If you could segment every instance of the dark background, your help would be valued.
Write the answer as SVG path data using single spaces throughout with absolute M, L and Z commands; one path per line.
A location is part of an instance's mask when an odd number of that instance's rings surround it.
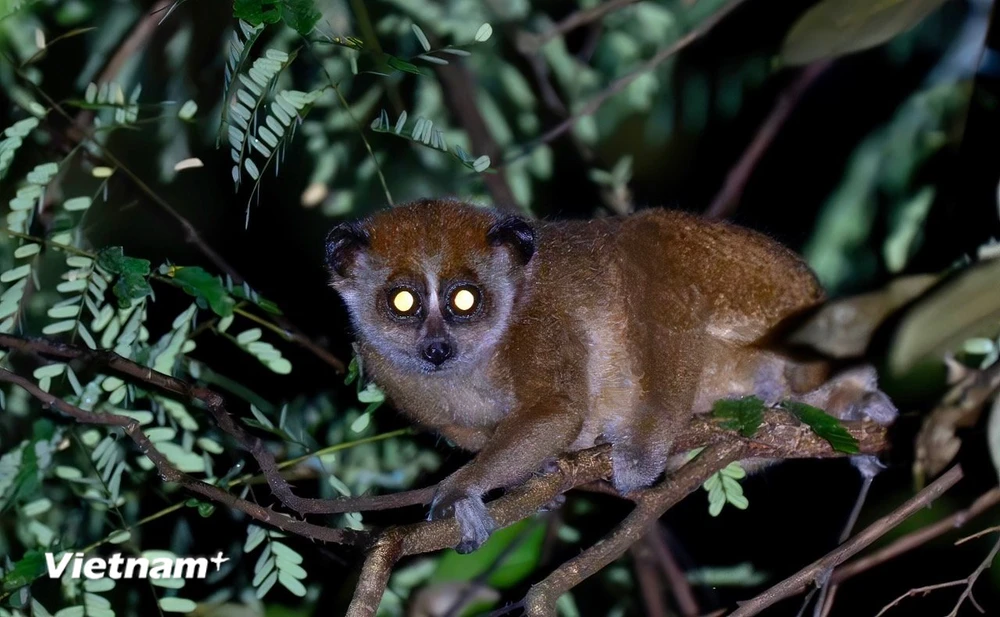
M 842 180 L 846 161 L 862 139 L 889 121 L 901 104 L 918 88 L 962 26 L 970 6 L 958 0 L 949 2 L 919 27 L 911 51 L 901 62 L 882 47 L 838 59 L 807 91 L 750 178 L 734 219 L 800 250 L 814 233 L 821 205 Z M 268 179 L 244 229 L 245 191 L 234 194 L 228 171 L 228 153 L 193 140 L 193 154 L 206 162 L 206 173 L 179 176 L 171 185 L 158 184 L 155 190 L 199 228 L 207 240 L 266 297 L 277 299 L 291 320 L 342 359 L 350 356 L 347 317 L 335 294 L 325 286 L 321 241 L 334 220 L 297 203 L 311 166 L 308 153 L 293 147 L 280 177 Z M 686 568 L 751 562 L 774 583 L 832 549 L 861 481 L 846 461 L 801 461 L 770 468 L 743 482 L 751 506 L 746 512 L 727 507 L 719 518 L 708 518 L 704 493 L 696 493 L 663 518 L 676 555 Z M 694 134 L 680 130 L 666 143 L 651 146 L 643 141 L 644 118 L 625 123 L 596 152 L 609 168 L 625 152 L 636 156 L 634 180 L 629 185 L 637 205 L 703 211 L 799 69 L 774 69 L 757 87 L 747 89 L 738 113 L 729 119 L 710 116 L 707 126 Z M 924 240 L 906 272 L 939 271 L 968 255 L 1000 231 L 997 214 L 1000 73 L 977 73 L 967 116 L 949 143 L 921 168 L 922 180 L 939 188 L 924 228 Z M 954 548 L 952 534 L 854 579 L 841 588 L 833 615 L 869 615 L 909 588 L 965 577 L 992 546 L 990 537 Z M 681 83 L 689 73 L 715 75 L 731 61 L 776 53 L 788 28 L 813 3 L 752 0 L 737 10 L 702 40 L 683 51 L 671 79 Z M 178 225 L 126 182 L 113 183 L 108 202 L 91 221 L 87 236 L 93 245 L 123 244 L 128 255 L 188 264 L 205 263 L 199 252 L 186 241 Z M 190 20 L 195 34 L 185 59 L 189 85 L 204 110 L 219 99 L 222 67 L 217 51 L 219 36 L 231 22 L 230 2 L 191 0 L 150 39 L 149 50 L 163 45 L 172 27 Z M 537 183 L 531 210 L 540 217 L 590 217 L 599 208 L 598 187 L 586 179 L 587 165 L 571 141 L 564 137 L 553 142 L 555 169 L 550 180 Z M 905 408 L 893 434 L 893 451 L 887 455 L 888 470 L 877 478 L 859 525 L 865 525 L 912 495 L 912 441 L 921 417 L 936 401 L 932 397 Z M 946 497 L 889 534 L 888 540 L 967 503 L 997 482 L 981 425 L 965 432 L 960 459 L 968 477 Z M 340 388 L 342 401 L 352 395 L 326 367 L 299 349 L 286 351 L 297 368 L 290 377 L 254 383 L 262 395 L 275 400 Z M 342 611 L 359 556 L 336 547 L 316 548 L 292 541 L 331 582 L 323 597 Z M 60 71 L 72 76 L 87 51 L 81 38 L 55 47 L 40 64 L 50 94 L 58 100 L 76 95 L 72 79 L 59 80 Z M 582 496 L 600 506 L 581 518 L 565 508 L 566 516 L 583 534 L 582 546 L 596 540 L 628 511 L 626 506 L 608 497 Z M 149 131 L 121 131 L 109 143 L 140 177 L 155 178 L 157 161 L 145 155 L 155 135 Z M 229 374 L 255 376 L 262 370 L 254 360 L 208 340 L 199 348 L 203 358 L 224 364 Z M 906 601 L 890 615 L 943 615 L 954 605 L 957 589 Z M 584 615 L 605 614 L 607 581 L 594 579 L 575 590 Z M 704 608 L 731 606 L 760 589 L 695 588 Z M 152 53 L 142 64 L 144 96 L 166 98 L 157 86 L 170 69 Z M 976 588 L 976 597 L 989 613 L 1000 610 L 1000 571 L 992 570 Z M 195 544 L 207 543 L 233 521 L 218 515 L 191 525 Z M 439 449 L 445 460 L 440 476 L 466 459 L 423 435 L 419 442 Z M 399 170 L 389 179 L 397 202 L 423 195 L 409 194 L 406 173 Z M 561 545 L 533 579 L 577 553 L 579 546 Z M 575 2 L 537 2 L 555 21 L 576 9 Z M 882 269 L 851 291 L 874 289 L 890 278 Z M 406 425 L 391 413 L 378 415 L 381 431 Z M 800 603 L 793 599 L 765 614 L 795 615 Z M 1000 522 L 993 511 L 968 528 L 969 532 Z M 987 46 L 1000 51 L 1000 27 L 993 23 Z M 567 36 L 570 50 L 585 44 L 585 30 Z M 373 17 L 394 8 L 381 2 L 369 2 Z M 166 519 L 149 530 L 171 534 L 174 522 Z M 370 210 L 383 206 L 377 191 L 371 191 Z M 350 147 L 360 162 L 364 148 L 357 139 Z M 498 33 L 496 44 L 503 54 L 511 44 Z M 401 84 L 404 97 L 412 96 L 412 81 Z M 541 112 L 544 128 L 558 120 Z M 182 307 L 185 298 L 157 300 Z M 366 519 L 400 521 L 380 513 Z M 510 591 L 509 599 L 518 599 L 524 587 Z M 19 160 L 17 169 L 29 169 L 30 161 Z M 0 93 L 0 108 L 11 108 Z M 968 604 L 960 614 L 975 614 Z

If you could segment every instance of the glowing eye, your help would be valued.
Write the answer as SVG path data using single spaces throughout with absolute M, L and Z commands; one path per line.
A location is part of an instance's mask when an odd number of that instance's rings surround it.
M 419 308 L 419 302 L 417 297 L 414 292 L 404 288 L 398 288 L 390 292 L 389 298 L 390 308 L 397 314 L 401 316 L 411 316 L 415 314 Z
M 450 308 L 453 314 L 460 316 L 468 316 L 477 310 L 480 302 L 480 293 L 476 287 L 469 285 L 460 287 L 452 292 L 450 300 Z

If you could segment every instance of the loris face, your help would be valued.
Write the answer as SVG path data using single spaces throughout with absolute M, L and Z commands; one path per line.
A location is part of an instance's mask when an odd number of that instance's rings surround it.
M 505 331 L 536 245 L 534 231 L 526 221 L 454 201 L 423 201 L 383 211 L 365 220 L 336 227 L 327 237 L 327 263 L 332 275 L 332 284 L 346 302 L 361 345 L 372 349 L 401 370 L 424 373 L 435 373 L 486 361 Z

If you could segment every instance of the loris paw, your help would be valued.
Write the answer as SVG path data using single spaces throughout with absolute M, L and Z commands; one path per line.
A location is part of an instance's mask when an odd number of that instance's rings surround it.
M 446 517 L 453 511 L 461 532 L 461 542 L 454 548 L 458 553 L 463 554 L 469 553 L 477 549 L 488 540 L 497 525 L 488 512 L 481 498 L 477 496 L 457 493 L 449 490 L 445 485 L 438 489 L 431 504 L 428 520 L 438 520 Z
M 898 415 L 898 411 L 887 395 L 880 391 L 873 391 L 865 394 L 859 403 L 859 410 L 862 415 L 881 425 L 886 426 L 890 425 L 894 422 Z
M 559 494 L 546 504 L 542 506 L 539 510 L 539 512 L 548 512 L 557 510 L 563 506 L 566 502 L 566 498 L 564 494 Z
M 862 477 L 869 480 L 873 478 L 880 472 L 886 468 L 886 465 L 881 462 L 876 456 L 870 455 L 857 455 L 850 457 L 851 464 L 861 473 Z
M 651 486 L 665 469 L 667 460 L 665 453 L 641 449 L 634 446 L 617 443 L 612 446 L 612 482 L 616 490 L 623 495 Z

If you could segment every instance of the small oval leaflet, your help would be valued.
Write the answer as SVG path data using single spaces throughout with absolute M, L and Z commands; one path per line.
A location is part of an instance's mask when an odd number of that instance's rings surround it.
M 419 26 L 415 23 L 411 23 L 411 27 L 419 42 L 425 51 L 430 51 L 431 46 L 425 34 Z
M 482 155 L 475 160 L 472 164 L 473 169 L 477 172 L 481 173 L 490 167 L 491 161 L 490 157 L 487 155 Z
M 63 207 L 66 211 L 77 211 L 86 210 L 93 203 L 90 197 L 83 196 L 69 199 L 64 202 Z
M 197 604 L 193 601 L 189 599 L 177 597 L 166 597 L 160 599 L 158 602 L 160 608 L 165 612 L 184 613 L 188 613 L 197 609 Z
M 201 159 L 194 157 L 180 161 L 174 165 L 174 171 L 182 171 L 187 169 L 198 168 L 204 167 L 204 163 Z
M 253 328 L 242 332 L 237 337 L 237 342 L 241 345 L 245 346 L 257 340 L 262 336 L 262 332 L 260 328 Z
M 483 23 L 477 31 L 475 35 L 475 42 L 486 42 L 492 35 L 493 29 L 490 23 Z
M 181 107 L 178 112 L 178 116 L 181 120 L 190 121 L 195 115 L 197 113 L 198 107 L 197 103 L 193 100 L 187 100 Z

